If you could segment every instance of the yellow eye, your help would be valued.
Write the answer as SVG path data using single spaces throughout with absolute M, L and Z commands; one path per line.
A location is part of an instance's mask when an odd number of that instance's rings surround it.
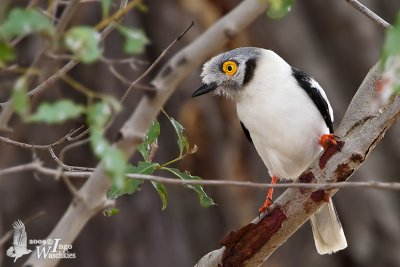
M 237 69 L 237 63 L 233 61 L 225 61 L 223 64 L 222 69 L 224 73 L 230 76 L 234 75 L 236 73 Z

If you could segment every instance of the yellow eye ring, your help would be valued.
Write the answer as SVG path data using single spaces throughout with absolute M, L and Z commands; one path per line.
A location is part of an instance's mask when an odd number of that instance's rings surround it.
M 237 67 L 238 67 L 237 63 L 233 61 L 225 61 L 222 66 L 222 69 L 225 74 L 230 76 L 234 75 L 237 71 Z

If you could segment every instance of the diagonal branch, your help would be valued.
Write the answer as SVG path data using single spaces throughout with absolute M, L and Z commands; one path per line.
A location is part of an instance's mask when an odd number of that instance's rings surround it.
M 128 119 L 122 128 L 115 145 L 129 157 L 134 153 L 137 147 L 142 141 L 148 129 L 162 107 L 181 81 L 197 66 L 249 24 L 256 19 L 259 15 L 264 13 L 268 6 L 267 1 L 251 0 L 245 0 L 211 27 L 197 39 L 169 60 L 152 82 L 157 92 L 153 95 L 144 95 L 138 105 L 132 116 Z M 111 184 L 111 182 L 102 165 L 98 165 L 93 173 L 79 191 L 79 195 L 82 196 L 83 201 L 71 203 L 67 210 L 56 226 L 47 238 L 61 237 L 65 243 L 72 243 L 91 217 L 104 208 L 107 203 L 106 193 Z M 55 266 L 59 261 L 59 259 L 48 259 L 45 261 L 39 261 L 32 253 L 25 265 L 26 266 Z
M 337 132 L 341 139 L 341 152 L 333 145 L 323 152 L 299 178 L 299 182 L 314 183 L 344 182 L 358 169 L 375 147 L 381 140 L 386 132 L 400 117 L 400 96 L 378 110 L 371 109 L 371 103 L 377 103 L 375 85 L 380 78 L 379 68 L 378 64 L 370 70 L 353 99 Z M 212 266 L 259 266 L 284 242 L 306 222 L 309 218 L 324 202 L 325 194 L 334 195 L 338 189 L 316 190 L 308 189 L 288 189 L 279 197 L 271 207 L 269 215 L 263 215 L 260 219 L 256 218 L 253 222 L 237 231 L 229 233 L 221 243 L 224 247 L 209 253 L 198 262 L 197 266 L 207 267 Z
M 392 27 L 391 25 L 375 13 L 369 9 L 357 0 L 347 0 L 345 1 L 363 14 L 370 19 L 376 23 L 384 28 L 388 29 Z

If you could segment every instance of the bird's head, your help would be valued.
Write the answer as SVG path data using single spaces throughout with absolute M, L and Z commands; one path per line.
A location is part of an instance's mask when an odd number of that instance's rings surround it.
M 196 97 L 207 93 L 213 91 L 214 94 L 223 96 L 234 99 L 253 77 L 257 61 L 261 54 L 261 48 L 249 47 L 242 47 L 217 55 L 204 64 L 201 74 L 203 85 L 192 94 L 192 97 Z

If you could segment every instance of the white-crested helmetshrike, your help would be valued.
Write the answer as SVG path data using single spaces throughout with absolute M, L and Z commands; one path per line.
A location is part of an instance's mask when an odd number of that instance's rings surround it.
M 278 179 L 295 179 L 305 170 L 322 150 L 331 144 L 336 145 L 333 133 L 333 112 L 326 95 L 322 88 L 312 77 L 301 71 L 292 67 L 274 52 L 266 49 L 251 47 L 242 47 L 217 55 L 204 64 L 201 76 L 204 84 L 193 93 L 193 98 L 209 92 L 229 98 L 236 102 L 237 113 L 244 132 L 249 141 L 253 143 L 258 153 L 267 167 L 273 183 Z M 317 251 L 321 254 L 332 253 L 348 247 L 340 221 L 337 215 L 331 199 L 327 202 L 310 218 Z M 273 188 L 270 188 L 265 202 L 259 210 L 260 213 L 266 211 L 272 202 Z

